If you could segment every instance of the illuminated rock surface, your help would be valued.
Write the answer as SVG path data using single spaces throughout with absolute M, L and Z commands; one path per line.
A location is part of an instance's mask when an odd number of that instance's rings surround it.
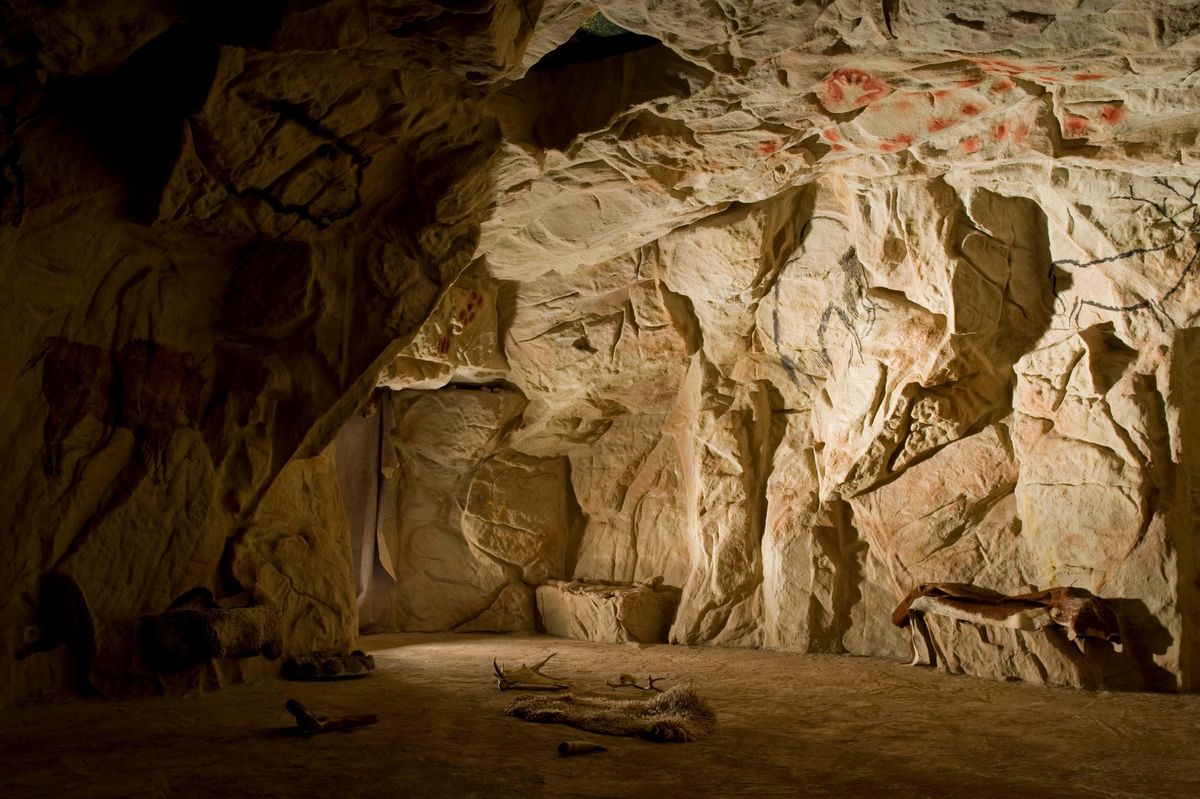
M 671 641 L 904 657 L 908 641 L 887 620 L 892 606 L 917 581 L 971 581 L 1003 591 L 1072 584 L 1120 601 L 1129 644 L 1118 684 L 1195 688 L 1200 620 L 1195 551 L 1200 293 L 1199 11 L 1194 3 L 1103 0 L 737 2 L 506 0 L 485 3 L 289 2 L 253 14 L 224 4 L 44 3 L 13 2 L 0 43 L 0 381 L 1 497 L 0 703 L 70 685 L 79 651 L 11 657 L 37 614 L 39 579 L 54 571 L 77 584 L 95 628 L 157 611 L 195 585 L 280 608 L 287 653 L 349 645 L 360 604 L 374 625 L 401 630 L 532 629 L 534 588 L 549 579 L 641 580 L 661 575 L 682 593 Z M 356 602 L 347 515 L 330 446 L 377 385 L 395 418 L 373 599 Z M 964 672 L 1071 683 L 1070 652 L 1020 632 L 984 647 L 952 643 L 970 631 L 941 630 Z

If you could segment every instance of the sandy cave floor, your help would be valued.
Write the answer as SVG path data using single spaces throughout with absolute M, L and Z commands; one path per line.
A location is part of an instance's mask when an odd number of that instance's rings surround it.
M 0 711 L 0 796 L 504 797 L 509 796 L 649 797 L 686 796 L 1117 797 L 1200 797 L 1200 696 L 1094 693 L 990 682 L 870 659 L 727 649 L 599 644 L 532 636 L 410 634 L 365 637 L 361 645 L 374 652 L 379 667 L 369 678 L 331 683 L 296 683 L 274 678 L 189 697 L 120 701 L 72 700 Z M 501 709 L 513 695 L 498 692 L 490 675 L 493 655 L 503 663 L 532 662 L 557 651 L 549 671 L 585 689 L 599 689 L 620 673 L 667 675 L 667 685 L 690 680 L 717 710 L 717 733 L 695 744 L 663 744 L 593 735 L 557 725 L 538 725 L 503 716 Z M 285 730 L 292 722 L 282 705 L 293 696 L 321 714 L 378 713 L 379 725 L 302 739 Z M 605 753 L 560 759 L 554 749 L 564 739 L 594 739 L 609 747 Z

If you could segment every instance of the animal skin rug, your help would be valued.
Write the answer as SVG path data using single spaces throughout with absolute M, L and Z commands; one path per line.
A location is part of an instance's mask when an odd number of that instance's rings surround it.
M 1116 615 L 1106 601 L 1083 588 L 1069 587 L 1054 587 L 1041 591 L 1011 596 L 970 584 L 954 583 L 929 583 L 917 585 L 903 600 L 892 615 L 892 623 L 900 628 L 909 625 L 909 611 L 918 609 L 922 598 L 930 597 L 930 602 L 919 610 L 935 608 L 937 612 L 972 621 L 1026 629 L 1017 617 L 1031 610 L 1046 609 L 1050 622 L 1066 628 L 1070 640 L 1085 637 L 1108 641 L 1117 645 L 1121 644 L 1120 628 Z
M 632 699 L 609 699 L 568 694 L 553 696 L 529 695 L 517 697 L 505 709 L 505 714 L 529 721 L 544 723 L 561 723 L 599 734 L 635 736 L 658 742 L 685 742 L 697 740 L 711 733 L 716 723 L 715 712 L 688 686 L 675 686 L 648 700 Z

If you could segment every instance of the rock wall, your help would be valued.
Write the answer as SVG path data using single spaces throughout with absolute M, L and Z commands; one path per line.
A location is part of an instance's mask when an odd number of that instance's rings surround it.
M 1200 315 L 1196 64 L 1200 16 L 1193 3 L 1140 0 L 994 0 L 988 3 L 844 0 L 684 3 L 673 0 L 281 1 L 247 10 L 235 4 L 15 1 L 0 22 L 0 329 L 0 439 L 10 460 L 0 476 L 0 586 L 0 701 L 20 700 L 77 681 L 62 649 L 14 660 L 48 573 L 76 584 L 95 623 L 153 612 L 196 584 L 224 595 L 246 589 L 290 616 L 290 646 L 341 645 L 356 626 L 349 533 L 327 445 L 377 385 L 395 389 L 396 522 L 381 533 L 385 625 L 406 629 L 529 628 L 532 586 L 549 578 L 636 581 L 661 574 L 683 597 L 670 634 L 674 641 L 903 657 L 907 643 L 886 617 L 913 582 L 967 579 L 1002 590 L 1071 583 L 1119 600 L 1132 654 L 1104 668 L 1120 684 L 1193 689 L 1197 679 L 1195 322 Z M 1076 656 L 1022 632 L 984 647 L 937 627 L 961 671 L 1085 684 Z
M 172 599 L 199 585 L 223 597 L 248 588 L 258 601 L 280 603 L 292 618 L 289 647 L 340 646 L 355 630 L 353 595 L 340 551 L 347 529 L 329 464 L 288 465 L 319 456 L 472 257 L 488 192 L 484 163 L 496 146 L 496 124 L 460 98 L 460 78 L 413 57 L 406 39 L 389 34 L 405 14 L 353 3 L 267 4 L 252 12 L 226 4 L 9 2 L 0 21 L 0 267 L 3 276 L 0 441 L 9 457 L 0 479 L 0 586 L 0 703 L 82 684 L 87 676 L 55 664 L 78 657 L 57 651 L 16 660 L 42 603 L 38 587 L 46 574 L 64 575 L 85 600 L 87 628 L 163 610 Z M 271 492 L 300 493 L 304 499 L 273 505 Z M 469 25 L 463 41 L 488 34 Z
M 903 657 L 909 644 L 887 619 L 898 598 L 919 581 L 970 581 L 1002 590 L 1077 584 L 1115 600 L 1131 643 L 1124 657 L 1066 649 L 1054 635 L 1010 633 L 979 647 L 953 626 L 937 630 L 959 671 L 1079 685 L 1192 687 L 1196 634 L 1188 389 L 1189 331 L 1200 311 L 1192 274 L 1198 252 L 1192 66 L 1200 23 L 1191 6 L 1128 2 L 955 4 L 845 2 L 712 5 L 543 3 L 544 34 L 562 43 L 497 79 L 487 107 L 501 122 L 496 208 L 484 225 L 478 252 L 497 287 L 496 312 L 509 383 L 529 401 L 505 445 L 534 456 L 565 456 L 584 527 L 570 577 L 633 581 L 660 573 L 683 593 L 671 640 Z M 589 61 L 604 42 L 560 28 L 597 8 L 618 25 L 650 40 L 611 42 L 605 58 Z

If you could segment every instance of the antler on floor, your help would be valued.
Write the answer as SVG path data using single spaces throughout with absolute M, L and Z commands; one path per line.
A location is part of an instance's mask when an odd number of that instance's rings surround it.
M 637 680 L 634 676 L 627 674 L 621 674 L 616 682 L 609 682 L 605 683 L 612 689 L 629 688 L 645 691 L 652 691 L 661 693 L 662 689 L 657 687 L 656 683 L 666 678 L 654 678 L 648 675 L 647 682 L 645 686 L 638 684 Z
M 564 690 L 570 686 L 557 678 L 543 674 L 541 670 L 556 653 L 552 653 L 531 668 L 523 663 L 520 669 L 510 671 L 506 673 L 494 657 L 493 666 L 499 690 L 504 691 L 512 689 L 519 690 Z

